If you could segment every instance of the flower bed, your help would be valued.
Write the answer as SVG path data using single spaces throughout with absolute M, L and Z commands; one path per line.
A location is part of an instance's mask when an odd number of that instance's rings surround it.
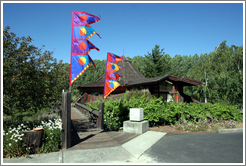
M 33 129 L 27 126 L 33 126 L 27 122 L 27 124 L 21 124 L 16 127 L 10 127 L 4 130 L 3 131 L 3 157 L 8 157 L 8 158 L 25 156 L 30 154 L 31 150 L 34 147 L 28 147 L 25 140 L 23 132 L 32 130 Z M 44 131 L 41 142 L 41 147 L 37 148 L 35 153 L 46 153 L 53 152 L 59 150 L 61 142 L 61 132 L 62 126 L 61 119 L 55 119 L 51 120 L 41 121 L 39 125 L 35 125 L 34 127 L 43 127 Z

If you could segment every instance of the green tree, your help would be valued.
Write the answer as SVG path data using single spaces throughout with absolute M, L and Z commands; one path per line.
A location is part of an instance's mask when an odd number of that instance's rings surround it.
M 184 67 L 185 71 L 182 75 L 183 76 L 191 78 L 196 80 L 203 81 L 204 81 L 204 73 L 200 72 L 198 72 L 200 67 L 203 66 L 204 63 L 206 58 L 207 58 L 208 54 L 201 54 L 200 56 L 196 54 L 193 56 L 189 56 L 189 63 L 188 65 L 184 64 L 184 66 L 189 66 L 185 68 Z M 185 86 L 184 89 L 184 93 L 192 97 L 201 101 L 201 102 L 204 101 L 204 86 Z M 181 73 L 182 73 L 182 71 L 178 71 Z M 187 55 L 186 57 L 188 57 Z
M 48 86 L 50 87 L 49 90 L 51 95 L 50 97 L 53 102 L 52 104 L 57 105 L 61 105 L 61 96 L 62 90 L 67 91 L 69 91 L 70 70 L 70 64 L 66 63 L 63 63 L 63 62 L 61 59 L 58 64 L 57 62 L 54 67 L 51 70 L 49 74 L 50 85 Z
M 127 58 L 132 64 L 134 66 L 143 74 L 144 74 L 144 70 L 146 67 L 145 60 L 146 58 L 142 56 L 138 56 L 140 55 L 136 56 L 132 57 L 134 58 L 127 57 Z
M 230 47 L 226 45 L 226 41 L 223 41 L 215 50 L 215 51 L 202 57 L 200 57 L 202 63 L 198 63 L 198 65 L 194 66 L 188 74 L 189 77 L 205 82 L 206 84 L 202 86 L 198 87 L 194 87 L 194 91 L 200 93 L 200 97 L 202 97 L 205 102 L 207 97 L 207 102 L 216 103 L 216 102 L 237 105 L 240 107 L 242 106 L 243 94 L 243 70 L 242 72 L 243 64 L 243 47 L 238 47 L 234 46 L 234 45 Z
M 144 63 L 145 61 L 144 72 L 143 74 L 148 78 L 159 76 L 167 74 L 170 69 L 170 57 L 169 55 L 164 53 L 164 48 L 160 50 L 160 46 L 156 44 L 154 49 L 152 49 L 152 53 L 147 52 L 149 53 L 145 56 Z
M 6 27 L 3 32 L 3 104 L 4 114 L 10 115 L 14 118 L 21 117 L 25 114 L 29 114 L 31 115 L 39 110 L 44 108 L 51 107 L 53 103 L 61 98 L 61 89 L 57 88 L 62 86 L 61 81 L 65 76 L 61 69 L 62 63 L 57 64 L 56 59 L 52 57 L 53 52 L 47 51 L 42 51 L 43 48 L 39 49 L 33 45 L 31 45 L 32 39 L 31 37 L 18 37 L 13 33 L 9 31 L 11 27 Z M 63 75 L 61 78 L 56 75 Z

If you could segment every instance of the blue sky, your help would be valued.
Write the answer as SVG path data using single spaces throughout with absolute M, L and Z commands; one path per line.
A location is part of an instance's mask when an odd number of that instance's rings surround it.
M 10 31 L 16 33 L 17 37 L 26 36 L 31 36 L 33 40 L 32 44 L 39 48 L 45 45 L 44 50 L 54 51 L 54 57 L 58 60 L 62 60 L 66 63 L 70 63 L 71 41 L 72 15 L 72 11 L 83 11 L 97 16 L 101 15 L 101 20 L 91 26 L 102 38 L 101 40 L 96 34 L 89 39 L 100 51 L 93 49 L 89 54 L 92 59 L 106 59 L 107 51 L 120 56 L 123 55 L 123 48 L 125 56 L 133 57 L 138 55 L 143 56 L 152 50 L 157 44 L 161 48 L 165 48 L 164 52 L 172 57 L 177 54 L 184 55 L 197 55 L 213 52 L 222 41 L 227 40 L 227 45 L 231 45 L 242 46 L 244 38 L 243 27 L 243 3 L 211 3 L 193 3 L 166 3 L 160 2 L 156 3 L 143 1 L 142 3 L 114 3 L 77 3 L 64 2 L 54 3 L 20 3 L 11 3 L 2 1 L 3 12 L 2 13 L 3 20 L 2 29 L 10 25 Z

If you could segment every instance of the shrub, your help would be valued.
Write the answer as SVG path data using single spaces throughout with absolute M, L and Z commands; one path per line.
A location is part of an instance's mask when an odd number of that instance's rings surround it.
M 39 127 L 43 127 L 44 128 L 44 132 L 42 140 L 42 145 L 37 151 L 41 153 L 47 153 L 54 152 L 58 150 L 59 150 L 61 143 L 61 132 L 62 126 L 61 119 L 54 119 L 54 121 L 50 120 L 47 122 L 41 121 L 41 125 L 37 126 Z
M 214 104 L 208 103 L 204 104 L 192 103 L 177 103 L 176 101 L 168 102 L 163 101 L 162 97 L 158 98 L 152 96 L 148 93 L 141 91 L 129 91 L 131 92 L 126 92 L 124 96 L 118 100 L 104 99 L 104 124 L 107 130 L 117 130 L 123 126 L 123 121 L 129 120 L 129 112 L 130 108 L 144 108 L 144 119 L 148 120 L 150 126 L 171 124 L 172 125 L 182 122 L 185 123 L 191 123 L 189 124 L 199 123 L 202 121 L 211 121 L 209 120 L 217 121 L 222 119 L 227 120 L 231 119 L 238 121 L 242 121 L 243 117 L 238 110 L 236 106 L 227 105 L 218 103 Z M 94 104 L 91 102 L 86 105 L 89 107 L 98 110 L 99 105 L 99 101 Z

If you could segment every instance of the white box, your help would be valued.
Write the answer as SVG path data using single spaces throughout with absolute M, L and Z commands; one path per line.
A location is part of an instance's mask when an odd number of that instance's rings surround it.
M 142 121 L 143 120 L 143 116 L 144 112 L 143 113 L 143 108 L 130 108 L 130 121 Z

